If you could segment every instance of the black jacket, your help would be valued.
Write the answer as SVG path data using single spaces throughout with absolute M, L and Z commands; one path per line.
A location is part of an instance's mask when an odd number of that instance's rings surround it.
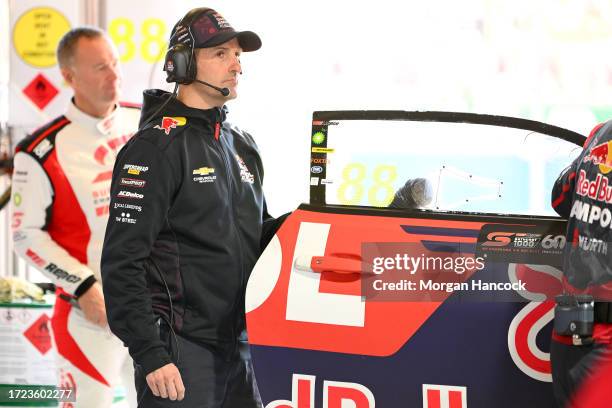
M 571 286 L 565 289 L 589 289 L 596 299 L 612 301 L 610 286 L 612 279 L 612 249 L 610 245 L 612 237 L 612 120 L 595 128 L 585 143 L 583 151 L 574 162 L 561 173 L 553 188 L 552 195 L 552 205 L 559 215 L 568 219 L 567 233 L 564 257 L 564 275 Z
M 172 324 L 176 332 L 193 341 L 223 350 L 231 350 L 245 327 L 244 310 L 244 296 L 247 279 L 261 251 L 281 220 L 271 218 L 267 213 L 262 186 L 263 168 L 256 144 L 251 136 L 226 122 L 226 111 L 220 108 L 205 110 L 190 108 L 173 98 L 153 119 L 143 124 L 166 100 L 169 94 L 159 90 L 149 90 L 145 91 L 140 130 L 118 154 L 113 173 L 109 219 L 103 249 L 101 267 L 105 300 L 110 328 L 128 347 L 133 359 L 148 373 L 170 362 L 170 358 L 159 336 L 156 323 L 160 316 Z

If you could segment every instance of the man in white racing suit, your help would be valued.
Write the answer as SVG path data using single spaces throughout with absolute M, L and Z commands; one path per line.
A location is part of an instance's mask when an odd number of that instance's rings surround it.
M 113 401 L 115 385 L 122 379 L 130 406 L 136 406 L 132 362 L 126 347 L 109 331 L 100 280 L 100 260 L 103 240 L 109 212 L 110 186 L 116 154 L 138 128 L 139 110 L 119 106 L 118 101 L 121 82 L 117 53 L 107 36 L 97 28 L 84 27 L 71 30 L 60 41 L 57 52 L 59 64 L 65 81 L 73 88 L 74 96 L 65 114 L 45 125 L 19 143 L 14 159 L 12 206 L 12 227 L 15 251 L 31 265 L 39 270 L 57 286 L 56 301 L 51 324 L 57 355 L 59 387 L 74 388 L 76 403 L 62 403 L 63 407 L 95 408 L 110 407 Z

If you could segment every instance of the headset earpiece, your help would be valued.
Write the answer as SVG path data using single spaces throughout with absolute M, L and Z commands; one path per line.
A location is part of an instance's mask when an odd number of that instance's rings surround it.
M 195 62 L 193 58 L 193 49 L 189 46 L 179 43 L 169 49 L 166 55 L 164 66 L 164 70 L 167 75 L 166 81 L 186 85 L 192 83 L 196 76 Z

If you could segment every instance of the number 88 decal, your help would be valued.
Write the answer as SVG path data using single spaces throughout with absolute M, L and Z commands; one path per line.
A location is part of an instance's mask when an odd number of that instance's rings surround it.
M 342 182 L 337 192 L 337 196 L 340 204 L 347 205 L 359 205 L 362 201 L 365 190 L 365 184 L 367 180 L 367 167 L 362 163 L 349 163 L 342 171 Z M 397 167 L 390 165 L 379 165 L 374 168 L 372 175 L 373 183 L 367 192 L 367 204 L 376 207 L 386 207 L 393 199 L 395 191 L 393 187 L 393 183 L 397 177 Z
M 165 23 L 161 19 L 155 18 L 149 18 L 144 20 L 141 26 L 141 33 L 142 41 L 140 44 L 140 54 L 143 60 L 148 63 L 154 63 L 162 60 L 165 55 L 167 49 L 166 40 L 166 34 L 167 28 Z M 108 31 L 111 38 L 120 51 L 119 59 L 123 63 L 128 62 L 135 58 L 137 50 L 137 45 L 135 41 L 135 36 L 136 28 L 134 22 L 128 18 L 122 17 L 111 20 Z

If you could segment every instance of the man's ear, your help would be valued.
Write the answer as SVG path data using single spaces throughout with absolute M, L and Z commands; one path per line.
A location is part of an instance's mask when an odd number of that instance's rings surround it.
M 73 77 L 74 75 L 71 69 L 66 67 L 62 67 L 60 71 L 64 79 L 67 84 L 72 86 Z

